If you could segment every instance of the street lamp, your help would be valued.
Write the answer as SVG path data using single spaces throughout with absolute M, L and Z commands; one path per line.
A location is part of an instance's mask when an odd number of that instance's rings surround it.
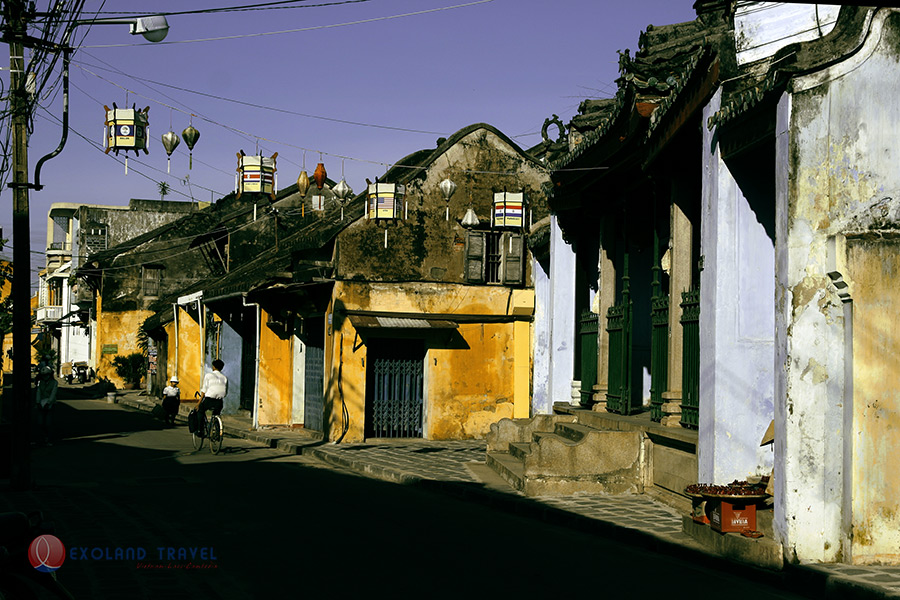
M 62 46 L 51 45 L 49 51 L 63 53 L 64 64 L 63 77 L 63 129 L 60 143 L 55 150 L 38 161 L 33 184 L 28 182 L 27 138 L 28 108 L 24 55 L 24 46 L 42 46 L 47 49 L 47 42 L 27 36 L 27 21 L 29 17 L 23 2 L 11 1 L 5 3 L 7 21 L 10 59 L 10 89 L 13 180 L 8 184 L 13 190 L 13 280 L 12 285 L 13 311 L 13 407 L 10 481 L 16 489 L 25 489 L 31 485 L 29 425 L 30 421 L 31 373 L 30 333 L 31 329 L 30 298 L 30 250 L 29 189 L 41 190 L 40 171 L 43 163 L 59 154 L 65 145 L 68 132 L 68 69 L 70 56 L 74 49 L 68 46 L 73 29 L 79 25 L 109 24 L 129 24 L 132 34 L 140 34 L 152 42 L 164 39 L 168 31 L 168 25 L 164 16 L 160 15 L 141 18 L 77 20 L 67 30 Z

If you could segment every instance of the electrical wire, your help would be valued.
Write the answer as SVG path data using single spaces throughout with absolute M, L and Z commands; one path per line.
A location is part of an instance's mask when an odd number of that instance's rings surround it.
M 408 17 L 467 7 L 493 2 L 495 0 L 478 0 L 467 3 L 399 14 L 372 18 L 340 23 L 277 31 L 248 34 L 243 34 L 186 40 L 123 44 L 93 45 L 83 46 L 87 48 L 109 48 L 139 46 L 144 46 L 152 44 L 159 45 L 168 45 L 203 42 L 219 41 L 296 33 L 349 26 Z

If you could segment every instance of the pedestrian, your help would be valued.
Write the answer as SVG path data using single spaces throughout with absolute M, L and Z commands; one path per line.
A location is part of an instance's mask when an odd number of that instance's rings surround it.
M 179 382 L 177 376 L 173 375 L 168 386 L 163 389 L 163 400 L 162 405 L 165 412 L 165 424 L 175 426 L 176 415 L 177 416 L 180 404 L 180 390 L 178 386 Z
M 51 423 L 51 411 L 57 400 L 58 383 L 53 375 L 53 370 L 48 366 L 44 364 L 39 370 L 35 396 L 36 404 L 39 414 L 43 443 L 48 446 L 52 445 L 50 433 Z
M 221 372 L 224 367 L 224 361 L 217 359 L 212 362 L 212 371 L 205 376 L 202 386 L 200 390 L 201 396 L 196 410 L 199 414 L 199 423 L 205 423 L 205 411 L 210 408 L 215 416 L 220 414 L 224 404 L 224 399 L 227 393 L 228 380 L 226 376 Z

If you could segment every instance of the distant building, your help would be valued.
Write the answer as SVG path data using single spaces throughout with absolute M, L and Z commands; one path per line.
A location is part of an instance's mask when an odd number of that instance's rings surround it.
M 174 220 L 189 212 L 197 210 L 197 205 L 185 202 L 132 199 L 127 206 L 110 206 L 73 203 L 53 203 L 48 214 L 47 226 L 46 267 L 40 272 L 37 299 L 36 324 L 49 339 L 49 348 L 57 353 L 59 365 L 79 361 L 89 362 L 94 367 L 94 338 L 92 326 L 95 311 L 91 301 L 91 294 L 75 279 L 74 272 L 93 254 L 133 238 L 143 232 Z

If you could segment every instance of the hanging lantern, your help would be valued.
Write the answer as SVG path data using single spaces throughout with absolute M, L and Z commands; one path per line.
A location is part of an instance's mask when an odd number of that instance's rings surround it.
M 147 131 L 149 124 L 147 115 L 150 107 L 142 109 L 119 109 L 114 102 L 112 109 L 104 105 L 106 111 L 105 132 L 106 154 L 112 150 L 117 156 L 120 151 L 125 151 L 125 174 L 128 174 L 128 151 L 134 151 L 137 156 L 142 149 L 146 154 L 150 154 L 147 148 Z
M 344 207 L 349 198 L 352 197 L 353 192 L 351 187 L 347 183 L 343 177 L 340 182 L 331 190 L 337 198 L 341 206 L 341 219 L 344 220 Z
M 260 193 L 268 195 L 274 200 L 277 186 L 276 165 L 277 152 L 270 157 L 258 156 L 248 156 L 242 151 L 236 155 L 238 159 L 236 192 L 238 199 L 244 193 Z
M 306 171 L 302 170 L 299 175 L 297 181 L 298 192 L 304 199 L 310 186 L 310 180 Z
M 192 150 L 200 136 L 200 132 L 191 124 L 182 131 L 182 136 L 189 149 L 189 169 L 192 169 Z
M 170 131 L 162 135 L 162 142 L 167 154 L 167 172 L 170 173 L 170 159 L 172 152 L 176 149 L 180 142 L 179 136 L 174 131 Z
M 317 188 L 321 191 L 322 190 L 327 177 L 327 173 L 323 163 L 319 162 L 313 174 L 313 179 L 316 184 Z
M 524 193 L 516 193 L 504 192 L 494 192 L 494 221 L 493 225 L 496 227 L 507 227 L 520 228 L 523 226 L 524 204 Z
M 106 114 L 106 154 L 111 150 L 117 155 L 119 151 L 134 151 L 136 155 L 142 150 L 147 154 L 149 153 L 147 149 L 148 107 L 142 110 L 130 109 L 119 109 L 114 102 L 112 110 L 105 106 Z
M 445 219 L 449 221 L 449 202 L 457 188 L 457 186 L 453 181 L 448 178 L 446 178 L 440 182 L 439 186 L 442 193 L 447 204 L 445 214 Z
M 382 183 L 376 182 L 368 185 L 367 191 L 368 219 L 393 219 L 400 218 L 403 212 L 405 193 L 405 186 L 391 183 Z
M 478 226 L 480 222 L 475 212 L 471 206 L 467 210 L 461 222 L 464 227 L 471 228 Z

